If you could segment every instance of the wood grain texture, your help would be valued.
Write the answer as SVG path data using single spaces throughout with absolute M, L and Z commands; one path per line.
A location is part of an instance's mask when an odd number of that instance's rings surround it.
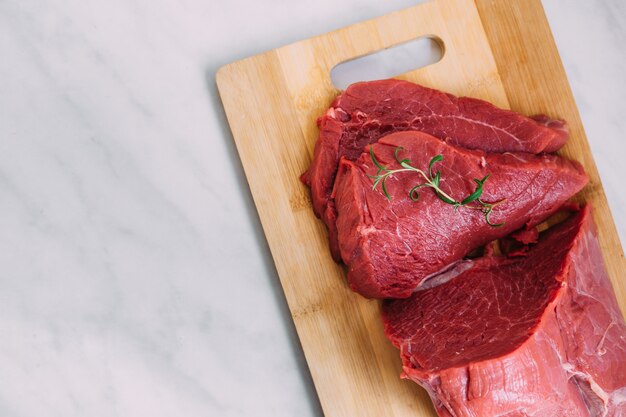
M 510 106 L 524 113 L 542 112 L 568 119 L 572 126 L 572 137 L 563 154 L 582 161 L 593 180 L 582 196 L 594 204 L 606 260 L 623 309 L 626 292 L 623 282 L 624 258 L 572 96 L 540 3 L 533 0 L 509 1 L 437 0 L 283 47 L 227 65 L 217 73 L 217 82 L 234 138 L 324 412 L 328 416 L 436 416 L 425 392 L 413 383 L 399 380 L 400 364 L 399 353 L 384 338 L 378 302 L 364 299 L 350 291 L 345 284 L 344 271 L 330 257 L 324 225 L 312 214 L 308 191 L 297 178 L 309 166 L 318 132 L 315 122 L 338 93 L 331 83 L 330 70 L 338 63 L 422 36 L 437 36 L 444 45 L 445 54 L 438 63 L 402 75 L 398 77 L 457 94 L 483 98 L 503 107 Z

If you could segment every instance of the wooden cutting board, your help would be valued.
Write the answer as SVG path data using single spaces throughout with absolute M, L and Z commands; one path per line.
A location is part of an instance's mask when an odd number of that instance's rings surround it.
M 425 392 L 413 382 L 399 380 L 401 365 L 398 352 L 384 337 L 377 301 L 367 300 L 351 292 L 346 286 L 343 269 L 331 260 L 325 228 L 312 212 L 307 188 L 297 178 L 309 166 L 318 132 L 315 121 L 328 107 L 339 91 L 331 84 L 330 71 L 338 63 L 423 36 L 437 36 L 444 45 L 445 54 L 438 63 L 401 75 L 397 77 L 460 95 L 473 96 L 527 114 L 543 113 L 566 119 L 571 126 L 571 138 L 560 154 L 581 161 L 590 177 L 590 183 L 580 195 L 580 200 L 592 202 L 606 264 L 622 308 L 626 312 L 626 264 L 620 243 L 562 64 L 539 0 L 436 0 L 286 46 L 224 66 L 217 73 L 217 83 L 237 147 L 324 412 L 328 416 L 436 416 Z

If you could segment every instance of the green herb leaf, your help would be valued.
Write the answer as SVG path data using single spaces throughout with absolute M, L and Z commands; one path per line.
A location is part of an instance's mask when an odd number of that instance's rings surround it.
M 437 189 L 435 189 L 435 193 L 438 198 L 448 204 L 455 205 L 457 204 L 457 201 L 450 198 L 444 195 Z
M 436 187 L 439 187 L 440 183 L 440 171 L 437 171 L 437 172 L 433 179 L 432 177 L 431 183 Z
M 381 187 L 383 191 L 384 194 L 389 201 L 391 201 L 391 197 L 388 192 L 386 188 L 386 181 L 387 177 L 385 177 L 382 181 L 382 185 Z
M 398 153 L 403 150 L 405 149 L 399 145 L 394 151 L 394 157 L 396 161 L 400 164 L 401 164 L 401 162 L 399 158 Z
M 417 191 L 417 187 L 415 187 L 409 192 L 409 196 L 412 201 L 416 202 L 418 201 L 420 196 L 418 192 Z
M 484 182 L 489 178 L 489 174 L 482 179 L 483 180 L 474 179 L 477 185 L 477 187 L 474 192 L 467 197 L 461 201 L 461 205 L 465 205 L 470 203 L 479 199 L 481 195 L 482 195 Z
M 443 155 L 439 154 L 435 156 L 430 160 L 428 169 L 429 171 L 430 176 L 433 177 L 432 171 L 432 167 L 435 163 L 443 160 Z
M 414 201 L 418 201 L 420 196 L 419 195 L 418 190 L 423 187 L 427 186 L 427 184 L 419 184 L 412 188 L 409 193 L 409 197 Z
M 371 144 L 369 150 L 370 156 L 373 162 L 378 168 L 378 173 L 380 173 L 382 171 L 388 171 L 388 169 L 387 168 L 382 166 L 377 160 L 374 154 L 373 147 Z

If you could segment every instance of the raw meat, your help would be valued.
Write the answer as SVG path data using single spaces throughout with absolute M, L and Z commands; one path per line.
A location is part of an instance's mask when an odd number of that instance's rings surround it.
M 536 116 L 534 120 L 511 111 L 500 109 L 485 101 L 463 97 L 458 97 L 402 80 L 383 80 L 353 84 L 337 97 L 328 111 L 318 120 L 320 135 L 315 147 L 313 160 L 308 170 L 302 177 L 303 181 L 310 186 L 314 212 L 328 225 L 331 250 L 335 259 L 339 260 L 334 222 L 336 214 L 332 205 L 328 205 L 339 161 L 342 156 L 350 160 L 356 159 L 367 144 L 373 143 L 386 134 L 397 131 L 414 130 L 426 132 L 450 143 L 468 148 L 499 152 L 516 151 L 535 153 L 556 151 L 565 143 L 568 137 L 567 127 L 563 121 L 551 119 L 543 115 Z
M 588 178 L 579 164 L 554 155 L 536 155 L 525 153 L 492 154 L 481 151 L 458 148 L 422 132 L 408 131 L 387 135 L 371 146 L 378 162 L 391 168 L 400 168 L 394 157 L 395 150 L 401 146 L 400 158 L 410 158 L 412 166 L 426 170 L 432 157 L 443 154 L 443 160 L 432 167 L 441 173 L 441 189 L 458 200 L 470 195 L 476 187 L 474 180 L 490 175 L 483 188 L 482 200 L 488 203 L 503 201 L 494 208 L 491 217 L 492 223 L 505 223 L 499 228 L 488 224 L 483 213 L 463 207 L 457 209 L 439 199 L 431 188 L 421 188 L 419 202 L 409 199 L 409 190 L 425 180 L 414 172 L 395 174 L 386 181 L 391 201 L 387 199 L 379 187 L 372 191 L 373 180 L 367 175 L 375 175 L 377 170 L 367 148 L 355 162 L 342 158 L 333 193 L 338 216 L 336 222 L 341 257 L 348 267 L 347 277 L 352 289 L 369 298 L 404 298 L 410 296 L 414 289 L 429 276 L 440 271 L 478 247 L 508 234 L 524 226 L 533 226 L 543 221 L 586 184 Z
M 606 272 L 589 208 L 585 208 L 562 223 L 546 231 L 524 257 L 513 258 L 489 256 L 465 262 L 437 280 L 440 285 L 417 292 L 408 299 L 387 301 L 382 307 L 386 335 L 401 352 L 404 377 L 415 381 L 428 391 L 440 417 L 505 417 L 626 417 L 626 327 Z

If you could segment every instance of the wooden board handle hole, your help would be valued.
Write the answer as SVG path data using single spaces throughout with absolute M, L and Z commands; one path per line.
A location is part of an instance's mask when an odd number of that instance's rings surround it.
M 439 62 L 443 58 L 445 51 L 444 43 L 438 36 L 428 35 L 399 44 L 359 57 L 339 63 L 331 69 L 331 79 L 334 86 L 342 90 L 352 83 L 359 81 L 367 81 L 390 78 Z

